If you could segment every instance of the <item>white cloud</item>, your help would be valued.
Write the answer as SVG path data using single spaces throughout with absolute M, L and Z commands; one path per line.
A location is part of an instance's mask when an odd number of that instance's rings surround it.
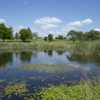
M 50 30 L 49 29 L 57 28 L 58 26 L 59 25 L 52 24 L 48 24 L 46 25 L 47 24 L 41 26 L 41 28 L 45 30 L 46 29 Z
M 6 20 L 1 18 L 0 19 L 0 23 L 6 23 Z
M 45 35 L 46 35 L 50 32 L 52 32 L 52 34 L 56 36 L 56 35 L 60 33 L 61 34 L 65 35 L 71 30 L 76 30 L 81 31 L 82 27 L 83 27 L 92 23 L 93 21 L 93 20 L 89 18 L 82 20 L 77 21 L 73 21 L 67 24 L 66 22 L 66 24 L 60 19 L 56 17 L 44 17 L 42 18 L 36 19 L 34 22 L 34 26 L 37 31 L 39 31 Z
M 80 22 L 83 24 L 90 24 L 94 21 L 92 19 L 88 18 Z
M 21 29 L 26 28 L 28 28 L 22 25 L 18 25 L 20 26 L 14 28 L 14 33 L 19 32 Z
M 80 21 L 78 21 L 71 22 L 67 25 L 70 27 L 80 28 L 81 27 L 85 25 L 91 24 L 93 21 L 92 19 L 88 18 Z
M 86 25 L 90 24 L 94 21 L 92 19 L 88 18 L 83 20 L 78 21 L 74 21 L 69 23 L 65 26 L 63 27 L 62 31 L 67 33 L 71 30 L 76 30 L 81 31 L 81 28 Z
M 71 22 L 67 25 L 69 26 L 72 27 L 80 27 L 81 26 L 81 22 L 80 21 L 76 21 L 75 22 Z
M 19 30 L 27 27 L 24 27 L 26 26 L 21 25 L 19 26 L 18 27 Z
M 38 25 L 41 29 L 46 30 L 47 30 L 59 27 L 59 26 L 62 22 L 59 18 L 53 17 L 44 17 L 39 19 L 38 19 L 34 21 L 34 24 Z
M 100 31 L 100 28 L 96 28 L 93 30 L 97 31 Z

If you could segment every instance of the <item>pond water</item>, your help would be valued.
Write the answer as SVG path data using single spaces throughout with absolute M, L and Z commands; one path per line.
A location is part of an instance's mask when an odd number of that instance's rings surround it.
M 17 84 L 26 84 L 31 93 L 33 93 L 37 91 L 43 87 L 47 87 L 51 85 L 68 84 L 76 84 L 82 80 L 88 80 L 88 79 L 92 80 L 96 80 L 100 78 L 100 57 L 86 57 L 71 53 L 67 51 L 54 51 L 50 50 L 38 51 L 34 50 L 32 51 L 10 52 L 0 52 L 0 99 L 1 100 L 2 97 L 5 100 L 15 100 L 13 96 L 12 95 L 12 99 L 10 97 L 10 99 L 4 95 L 4 88 L 10 85 Z M 16 100 L 18 100 L 17 98 Z

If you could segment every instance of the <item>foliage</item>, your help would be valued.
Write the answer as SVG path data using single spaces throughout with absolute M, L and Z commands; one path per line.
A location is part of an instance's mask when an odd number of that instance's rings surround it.
M 55 38 L 61 40 L 65 39 L 63 35 L 59 35 Z
M 27 29 L 21 29 L 19 33 L 20 34 L 20 38 L 23 42 L 30 41 L 32 38 L 32 33 L 30 29 L 29 28 Z
M 100 32 L 98 31 L 90 30 L 92 31 L 86 32 L 84 36 L 85 36 L 85 40 L 96 40 L 100 39 Z
M 15 39 L 19 39 L 20 38 L 18 33 L 15 34 Z
M 41 98 L 41 100 L 99 100 L 100 98 L 100 85 L 97 85 L 93 86 L 90 84 L 84 83 L 86 84 L 82 84 L 70 86 L 64 85 L 56 86 L 52 86 L 48 88 L 44 88 L 39 94 Z
M 13 33 L 12 35 L 13 32 L 11 27 L 7 27 L 5 24 L 1 23 L 0 26 L 0 39 L 4 40 L 7 39 L 13 39 Z
M 44 40 L 47 41 L 48 39 L 48 37 L 44 37 Z
M 76 40 L 82 40 L 83 36 L 83 33 L 82 32 L 78 32 L 73 30 L 71 31 L 67 34 L 67 38 L 68 36 L 71 40 L 75 41 Z
M 53 40 L 53 35 L 51 34 L 48 35 L 48 40 L 51 41 Z
M 87 40 L 86 41 L 92 40 L 96 40 L 100 39 L 100 32 L 98 31 L 92 30 L 88 32 L 82 32 L 71 30 L 73 31 L 70 31 L 67 35 L 67 37 L 70 37 L 68 38 L 74 41 L 77 40 L 85 40 L 83 41 Z
M 20 94 L 19 95 L 23 93 L 28 92 L 28 89 L 27 89 L 25 84 L 16 84 L 14 85 L 13 85 L 5 87 L 5 91 L 4 89 L 5 95 L 10 95 L 14 93 Z

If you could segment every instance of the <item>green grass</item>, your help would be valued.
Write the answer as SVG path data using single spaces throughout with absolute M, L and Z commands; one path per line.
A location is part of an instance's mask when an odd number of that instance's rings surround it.
M 18 68 L 18 70 L 23 70 L 27 71 L 36 70 L 44 72 L 53 73 L 60 73 L 69 72 L 75 70 L 73 69 L 79 65 L 75 64 L 77 65 L 73 64 L 27 64 L 23 65 L 23 66 Z
M 72 48 L 73 42 L 72 41 L 62 40 L 56 40 L 49 42 L 50 41 L 38 40 L 34 40 L 31 42 L 0 42 L 0 50 L 9 50 L 7 49 L 12 50 L 26 50 L 24 49 L 29 50 L 35 49 L 38 50 L 46 50 L 44 49 L 48 50 L 52 50 L 50 49 L 55 50 L 65 50 L 70 48 L 71 46 Z
M 26 100 L 37 100 L 36 98 L 40 98 L 39 100 L 100 100 L 100 84 L 98 83 L 91 84 L 93 83 L 90 81 L 85 82 L 83 81 L 81 82 L 79 83 L 81 84 L 67 85 L 66 84 L 64 85 L 65 84 L 60 85 L 50 86 L 47 88 L 41 88 L 43 89 L 35 93 L 30 93 L 28 88 L 27 88 L 26 84 L 21 84 L 9 85 L 5 87 L 4 91 L 5 95 L 8 95 L 8 97 L 15 93 L 16 94 L 24 97 L 25 99 Z
M 100 86 L 99 84 L 94 86 L 92 86 L 89 84 L 90 85 L 86 84 L 80 84 L 78 85 L 70 86 L 64 85 L 56 86 L 52 86 L 48 88 L 44 88 L 38 95 L 40 95 L 41 99 L 42 100 L 100 100 Z
M 13 85 L 5 87 L 4 91 L 5 93 L 5 95 L 9 95 L 15 93 L 20 94 L 18 95 L 22 95 L 22 93 L 28 92 L 28 89 L 27 89 L 25 84 L 17 84 Z
M 87 55 L 96 55 L 94 54 L 100 55 L 100 40 L 98 41 L 92 41 L 82 42 L 78 44 L 77 44 L 73 50 L 73 51 L 77 52 L 76 51 L 80 53 L 80 54 Z

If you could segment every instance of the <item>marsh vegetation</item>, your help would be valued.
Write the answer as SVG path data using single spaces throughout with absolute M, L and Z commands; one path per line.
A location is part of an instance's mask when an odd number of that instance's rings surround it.
M 99 100 L 100 98 L 100 81 L 99 83 L 100 77 L 100 32 L 96 31 L 93 30 L 88 32 L 83 33 L 85 32 L 70 31 L 67 36 L 65 36 L 59 35 L 55 37 L 50 33 L 48 36 L 44 37 L 40 37 L 36 34 L 33 34 L 30 28 L 22 29 L 14 36 L 12 35 L 13 33 L 13 29 L 3 24 L 0 24 L 0 33 L 2 33 L 0 36 L 0 90 L 0 99 L 3 100 Z

